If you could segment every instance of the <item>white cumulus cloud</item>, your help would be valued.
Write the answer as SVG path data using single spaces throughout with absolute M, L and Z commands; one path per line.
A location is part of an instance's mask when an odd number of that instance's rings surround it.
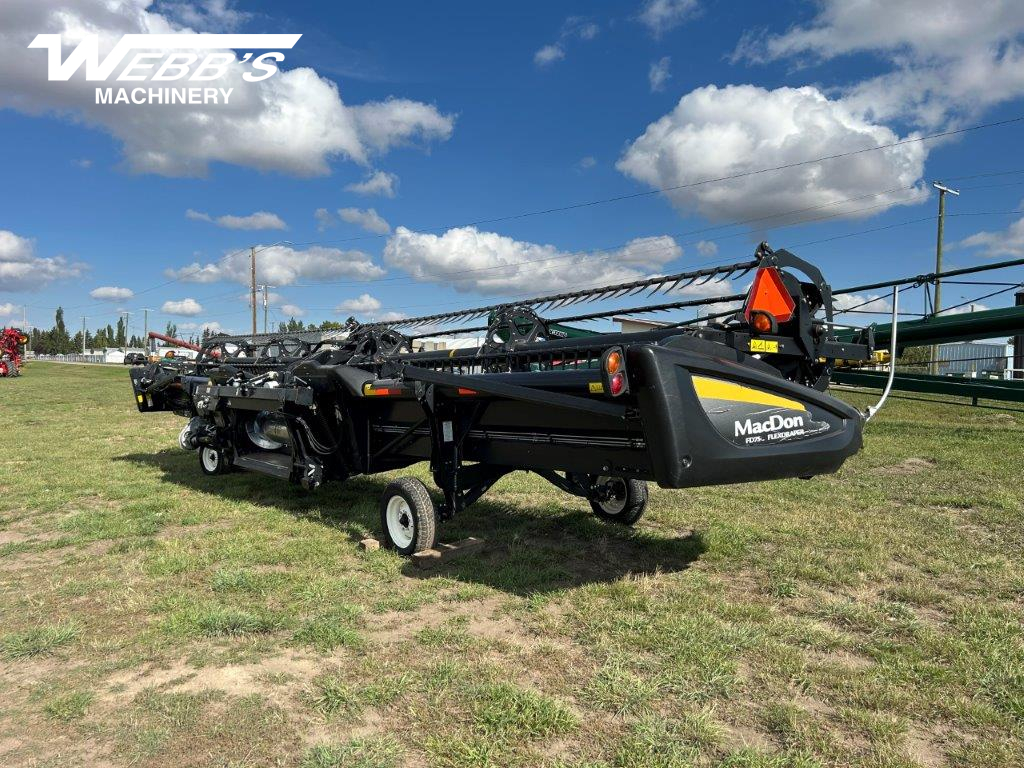
M 189 316 L 195 316 L 200 314 L 204 311 L 202 305 L 193 298 L 187 298 L 180 300 L 169 300 L 164 302 L 161 308 L 162 313 L 174 315 Z
M 294 304 L 284 304 L 280 306 L 282 313 L 291 317 L 301 317 L 305 314 L 305 310 Z
M 599 252 L 565 252 L 553 246 L 520 241 L 497 233 L 481 231 L 471 226 L 450 229 L 442 235 L 416 232 L 399 226 L 385 246 L 384 259 L 391 266 L 405 270 L 417 280 L 451 285 L 458 290 L 497 294 L 530 291 L 541 293 L 584 287 L 583 282 L 593 286 L 642 278 L 682 255 L 682 248 L 669 236 L 637 238 L 622 248 Z
M 231 329 L 225 327 L 215 320 L 202 323 L 192 322 L 187 322 L 177 323 L 177 327 L 179 331 L 198 331 L 201 333 L 205 331 L 212 335 L 213 334 L 223 333 L 230 334 L 232 333 Z
M 207 213 L 188 209 L 185 214 L 187 219 L 212 223 L 224 228 L 239 230 L 280 230 L 287 229 L 286 223 L 276 214 L 264 211 L 258 211 L 246 216 L 226 215 L 214 217 Z
M 343 301 L 336 308 L 336 312 L 343 313 L 347 313 L 366 314 L 380 309 L 382 304 L 379 300 L 367 293 L 364 293 L 356 298 Z
M 651 92 L 659 92 L 663 91 L 667 82 L 671 77 L 670 67 L 671 63 L 671 56 L 665 56 L 657 61 L 652 63 L 649 68 L 648 77 Z
M 708 257 L 714 257 L 718 252 L 718 244 L 712 241 L 702 240 L 696 244 L 696 249 L 700 255 Z
M 160 4 L 160 11 L 188 26 L 199 30 L 220 33 L 235 29 L 253 14 L 236 9 L 232 0 L 163 0 Z
M 885 313 L 891 313 L 891 301 L 883 296 L 876 294 L 854 294 L 842 294 L 834 296 L 833 305 L 837 312 L 854 309 L 858 312 Z M 855 320 L 850 322 L 857 324 Z
M 333 214 L 327 209 L 322 207 L 315 210 L 314 217 L 317 222 L 317 228 L 320 233 L 333 226 L 337 223 Z
M 39 32 L 61 34 L 65 55 L 88 35 L 97 35 L 100 59 L 104 57 L 124 34 L 169 34 L 193 31 L 182 23 L 201 23 L 207 19 L 219 26 L 232 10 L 229 4 L 210 0 L 198 19 L 160 12 L 163 6 L 148 0 L 5 0 L 0 6 L 0 45 L 8 54 L 0 71 L 0 108 L 11 108 L 26 113 L 65 116 L 114 136 L 121 144 L 126 163 L 131 170 L 171 176 L 202 176 L 210 163 L 219 162 L 303 176 L 327 175 L 334 160 L 347 160 L 367 166 L 373 157 L 399 145 L 445 141 L 453 133 L 455 118 L 431 104 L 399 98 L 357 105 L 345 104 L 336 84 L 307 67 L 284 69 L 268 79 L 251 84 L 241 78 L 247 67 L 236 62 L 215 86 L 234 89 L 228 105 L 97 105 L 94 83 L 77 76 L 68 81 L 47 81 L 46 51 L 27 47 Z M 175 86 L 150 80 L 155 68 L 130 87 Z M 189 4 L 173 3 L 175 9 L 187 8 Z M 111 87 L 125 85 L 112 79 Z
M 346 185 L 345 190 L 359 194 L 369 196 L 377 195 L 389 198 L 394 198 L 400 180 L 396 174 L 378 170 L 365 177 L 363 181 Z
M 989 107 L 1024 95 L 1024 4 L 1016 0 L 898 0 L 821 0 L 819 14 L 808 24 L 795 26 L 779 34 L 749 33 L 742 38 L 732 57 L 754 60 L 827 59 L 866 52 L 889 63 L 891 70 L 846 87 L 844 97 L 852 107 L 875 120 L 907 119 L 922 127 L 935 128 L 972 116 Z
M 100 300 L 109 300 L 113 301 L 130 299 L 134 297 L 134 292 L 130 289 L 121 287 L 109 286 L 102 286 L 90 291 L 89 297 Z
M 550 44 L 542 47 L 535 52 L 534 57 L 534 61 L 537 66 L 546 66 L 564 58 L 565 54 L 564 50 L 559 44 Z
M 699 3 L 695 0 L 647 0 L 637 18 L 650 32 L 653 36 L 658 37 L 680 25 L 698 11 Z
M 980 231 L 964 239 L 957 244 L 961 247 L 978 248 L 982 249 L 982 254 L 991 257 L 1019 257 L 1024 256 L 1024 217 L 1009 225 L 1004 231 Z
M 597 37 L 601 28 L 595 23 L 582 16 L 570 16 L 564 20 L 557 42 L 540 47 L 534 54 L 534 64 L 539 67 L 545 67 L 565 58 L 567 45 L 575 39 L 586 41 L 590 41 Z
M 35 252 L 35 244 L 32 239 L 20 236 L 9 230 L 0 230 L 0 289 L 8 291 L 36 290 L 58 280 L 79 277 L 86 271 L 86 264 L 72 262 L 62 256 L 48 257 L 37 256 Z
M 890 128 L 867 121 L 842 100 L 832 100 L 814 87 L 766 89 L 751 85 L 719 87 L 708 85 L 684 95 L 673 110 L 648 126 L 627 148 L 616 167 L 627 176 L 657 189 L 676 187 L 664 193 L 681 213 L 697 212 L 713 221 L 728 221 L 770 216 L 782 210 L 807 208 L 850 198 L 874 195 L 880 190 L 917 186 L 912 189 L 871 197 L 869 204 L 875 213 L 889 206 L 921 202 L 928 195 L 920 182 L 927 150 L 920 142 L 855 154 L 822 163 L 801 164 L 809 159 L 883 146 L 901 139 Z M 828 213 L 851 218 L 864 215 L 865 200 L 829 206 Z M 699 182 L 795 163 L 799 165 L 784 170 L 748 175 L 708 184 Z
M 301 280 L 322 281 L 346 278 L 357 280 L 369 280 L 382 276 L 385 270 L 373 263 L 371 256 L 358 250 L 345 251 L 334 248 L 314 246 L 301 250 L 285 245 L 257 248 L 257 277 L 259 282 L 279 286 L 291 285 Z M 197 262 L 176 270 L 172 269 L 164 271 L 167 276 L 184 282 L 203 283 L 230 281 L 248 285 L 249 281 L 250 259 L 248 251 L 232 252 L 219 261 L 203 264 Z
M 342 208 L 338 210 L 339 217 L 346 222 L 355 224 L 367 231 L 379 234 L 386 234 L 390 233 L 391 229 L 390 225 L 372 208 L 364 210 L 352 207 L 353 208 Z

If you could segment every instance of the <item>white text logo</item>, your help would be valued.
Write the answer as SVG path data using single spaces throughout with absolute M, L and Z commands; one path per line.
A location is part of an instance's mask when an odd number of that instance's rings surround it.
M 776 414 L 763 421 L 753 421 L 749 418 L 743 422 L 738 421 L 734 422 L 735 433 L 736 437 L 747 435 L 757 434 L 802 428 L 805 424 L 802 416 L 786 417 Z
M 191 84 L 210 83 L 223 77 L 236 62 L 247 66 L 241 77 L 251 83 L 263 81 L 277 73 L 279 64 L 285 57 L 281 50 L 292 49 L 302 35 L 296 34 L 125 34 L 101 61 L 99 54 L 99 41 L 96 35 L 85 36 L 63 61 L 61 36 L 57 34 L 39 34 L 28 47 L 47 49 L 48 79 L 52 81 L 67 81 L 83 67 L 86 81 L 107 81 L 117 72 L 116 81 L 159 83 L 186 81 Z M 96 104 L 185 104 L 228 103 L 233 89 L 193 86 L 182 88 L 96 88 Z M 239 59 L 233 50 L 248 51 Z M 257 56 L 252 51 L 266 51 Z

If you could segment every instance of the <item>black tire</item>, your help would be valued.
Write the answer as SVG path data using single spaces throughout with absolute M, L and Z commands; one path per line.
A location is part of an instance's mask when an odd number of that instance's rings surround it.
M 589 500 L 595 515 L 606 521 L 627 525 L 632 525 L 638 521 L 645 511 L 648 499 L 648 490 L 646 482 L 634 479 L 601 476 L 594 479 L 593 484 L 596 493 L 601 495 Z M 606 494 L 606 499 L 601 497 Z
M 230 472 L 232 468 L 232 461 L 228 455 L 224 450 L 207 446 L 200 446 L 198 452 L 200 468 L 204 474 L 211 475 L 221 475 Z
M 437 510 L 424 484 L 418 478 L 404 477 L 389 483 L 381 497 L 380 510 L 384 545 L 406 556 L 433 548 L 435 544 L 438 521 Z

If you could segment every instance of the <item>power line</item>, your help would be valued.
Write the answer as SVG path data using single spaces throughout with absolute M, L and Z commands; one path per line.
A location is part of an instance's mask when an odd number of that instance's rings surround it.
M 418 231 L 432 231 L 461 226 L 472 226 L 495 223 L 567 211 L 639 198 L 769 173 L 858 155 L 980 130 L 1024 122 L 1024 115 L 1011 118 L 903 139 L 885 144 L 799 161 L 644 191 L 555 207 L 478 220 L 459 225 L 421 228 Z M 189 270 L 155 286 L 138 291 L 135 295 L 145 294 L 167 286 L 205 268 L 198 264 Z M 308 241 L 291 245 L 313 245 L 381 238 L 386 235 L 366 235 L 358 237 L 333 240 Z M 946 178 L 955 180 L 998 176 L 1024 172 L 1024 169 Z M 782 214 L 774 214 L 765 218 L 774 218 L 838 203 L 829 203 Z M 240 249 L 221 257 L 215 264 L 219 264 L 247 249 Z M 748 223 L 752 220 L 742 222 L 720 225 L 695 232 L 705 231 Z M 104 301 L 95 303 L 71 306 L 66 309 L 78 309 L 103 305 Z M 850 200 L 886 194 L 882 192 Z M 881 231 L 892 226 L 869 231 Z M 331 283 L 321 283 L 316 285 L 327 285 Z M 816 244 L 825 240 L 808 243 Z M 359 284 L 375 281 L 363 281 Z
M 687 189 L 775 172 L 897 147 L 997 127 L 1024 122 L 1024 115 L 1006 119 L 914 137 L 907 138 L 884 144 L 773 166 L 638 192 L 555 207 L 478 220 L 462 224 L 439 227 L 418 228 L 418 231 L 432 231 L 462 226 L 477 226 L 563 212 Z M 344 242 L 385 237 L 387 235 L 367 235 L 354 238 L 324 242 Z
M 586 259 L 585 264 L 590 264 L 614 258 L 616 254 L 612 252 L 629 246 L 635 239 L 627 242 L 592 250 L 588 253 L 571 253 L 502 265 L 498 265 L 433 274 L 433 278 L 458 277 L 469 274 L 499 270 L 508 270 L 534 264 L 581 258 Z M 754 222 L 784 217 L 901 191 L 913 189 L 913 185 L 792 210 L 688 231 L 669 233 L 651 238 L 687 236 Z M 412 277 L 403 276 L 364 280 L 328 281 L 287 286 L 291 288 L 317 288 L 327 285 L 362 286 L 370 284 L 393 282 L 421 282 Z M 722 240 L 750 235 L 752 231 L 748 230 L 697 241 L 674 242 L 672 246 L 664 246 L 631 250 L 631 256 L 663 252 L 676 248 L 706 242 L 717 243 Z M 875 205 L 816 217 L 812 217 L 767 228 L 764 232 L 817 222 L 869 211 L 890 205 L 888 202 Z M 692 267 L 715 263 L 715 259 L 694 263 Z
M 417 231 L 433 231 L 462 226 L 471 226 L 496 223 L 561 212 L 634 199 L 774 172 L 858 155 L 980 130 L 1024 122 L 1024 115 L 921 136 L 903 139 L 885 144 L 823 156 L 816 158 L 773 166 L 644 191 L 561 206 L 478 220 L 464 224 L 422 228 Z M 358 237 L 335 240 L 308 241 L 291 245 L 320 245 L 335 242 L 353 242 L 359 240 L 383 238 L 387 235 L 367 235 Z M 139 291 L 134 295 L 148 293 L 179 281 L 188 275 L 183 273 L 158 285 Z M 980 178 L 987 175 L 995 176 L 1013 173 L 1018 171 L 1004 171 L 958 178 Z M 240 249 L 224 256 L 215 263 L 220 263 L 247 249 Z M 78 305 L 68 309 L 79 309 L 98 305 Z M 203 269 L 199 264 L 190 271 L 197 272 Z

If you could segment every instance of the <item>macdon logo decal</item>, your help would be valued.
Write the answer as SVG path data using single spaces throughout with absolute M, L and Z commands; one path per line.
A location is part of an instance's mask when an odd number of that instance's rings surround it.
M 163 83 L 187 81 L 190 87 L 96 87 L 95 104 L 228 104 L 235 88 L 195 87 L 196 83 L 209 84 L 224 77 L 236 62 L 247 66 L 241 77 L 246 82 L 253 83 L 268 79 L 278 72 L 278 65 L 285 57 L 281 50 L 292 49 L 302 35 L 296 34 L 125 34 L 101 61 L 99 54 L 99 38 L 95 35 L 85 35 L 62 62 L 62 40 L 60 34 L 38 34 L 28 47 L 47 49 L 47 78 L 51 81 L 68 81 L 84 66 L 85 81 L 108 81 L 117 71 L 116 82 Z M 234 50 L 246 51 L 239 61 Z M 131 51 L 137 51 L 125 65 L 126 58 Z M 267 51 L 257 56 L 250 51 Z
M 766 442 L 778 442 L 811 435 L 828 429 L 827 424 L 816 424 L 814 429 L 808 429 L 804 415 L 785 415 L 776 413 L 765 419 L 754 419 L 750 418 L 734 421 L 734 438 L 744 438 L 744 443 L 751 444 Z

